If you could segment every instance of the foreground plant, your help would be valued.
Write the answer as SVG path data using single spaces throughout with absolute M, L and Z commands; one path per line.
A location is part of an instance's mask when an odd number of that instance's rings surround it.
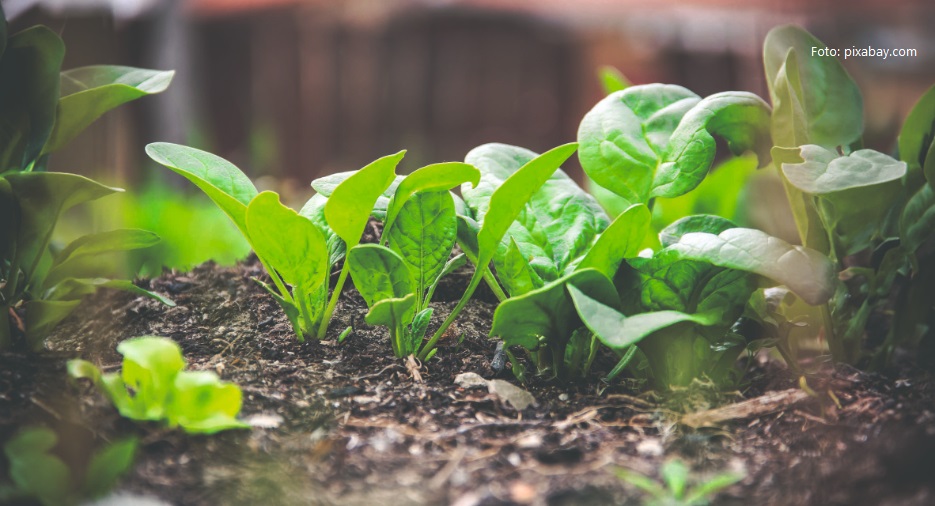
M 3 445 L 10 476 L 10 483 L 0 484 L 0 502 L 7 504 L 23 504 L 34 501 L 46 506 L 63 506 L 79 504 L 86 500 L 99 498 L 109 492 L 121 476 L 127 472 L 132 464 L 137 444 L 136 439 L 128 439 L 111 443 L 94 454 L 80 470 L 73 470 L 60 458 L 52 452 L 58 444 L 58 437 L 52 430 L 42 427 L 35 427 L 22 430 Z
M 359 243 L 375 203 L 395 180 L 395 169 L 405 152 L 383 157 L 356 172 L 334 187 L 329 199 L 317 194 L 298 213 L 282 204 L 277 194 L 268 191 L 259 193 L 246 175 L 231 163 L 215 155 L 193 148 L 166 143 L 155 143 L 147 146 L 146 152 L 154 160 L 185 177 L 203 191 L 231 220 L 247 240 L 270 277 L 274 286 L 259 282 L 279 303 L 292 325 L 300 342 L 307 337 L 324 338 L 339 296 L 349 273 L 349 267 L 345 261 L 329 301 L 328 292 L 331 269 L 344 257 L 346 251 Z
M 143 336 L 124 341 L 116 348 L 124 357 L 121 373 L 102 374 L 97 367 L 85 360 L 75 359 L 68 362 L 69 375 L 74 379 L 87 378 L 106 393 L 123 417 L 141 421 L 164 421 L 170 428 L 179 427 L 190 433 L 211 434 L 228 429 L 249 428 L 249 425 L 236 418 L 241 409 L 242 393 L 238 385 L 222 381 L 212 371 L 183 371 L 186 365 L 179 346 L 173 341 L 164 337 Z
M 105 112 L 128 101 L 165 90 L 174 73 L 113 66 L 93 66 L 60 72 L 65 46 L 55 33 L 43 26 L 32 27 L 7 38 L 6 20 L 0 9 L 0 125 L 0 239 L 0 350 L 12 348 L 35 350 L 41 348 L 47 335 L 78 306 L 83 297 L 101 288 L 121 289 L 148 296 L 172 306 L 171 301 L 124 280 L 108 279 L 114 272 L 109 254 L 151 246 L 159 240 L 155 234 L 140 230 L 118 230 L 84 236 L 61 249 L 53 244 L 53 232 L 60 216 L 74 206 L 122 191 L 74 174 L 43 171 L 49 155 L 61 148 Z
M 704 480 L 692 480 L 690 468 L 683 462 L 677 459 L 672 459 L 665 462 L 659 469 L 661 480 L 657 481 L 644 475 L 622 468 L 616 471 L 617 476 L 622 480 L 640 489 L 652 498 L 644 504 L 648 506 L 706 506 L 712 498 L 722 491 L 745 478 L 744 474 L 728 472 L 719 474 Z M 691 481 L 699 482 L 690 487 Z

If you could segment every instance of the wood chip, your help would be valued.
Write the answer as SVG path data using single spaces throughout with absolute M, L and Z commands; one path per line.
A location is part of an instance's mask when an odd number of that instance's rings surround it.
M 804 401 L 811 397 L 801 389 L 789 389 L 781 391 L 771 392 L 759 397 L 709 410 L 686 414 L 681 418 L 681 423 L 690 427 L 708 427 L 731 420 L 750 418 L 776 412 Z

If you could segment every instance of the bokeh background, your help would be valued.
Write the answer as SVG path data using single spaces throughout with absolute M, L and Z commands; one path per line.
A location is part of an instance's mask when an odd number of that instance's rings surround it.
M 890 153 L 904 115 L 935 78 L 935 5 L 932 0 L 694 0 L 30 0 L 2 0 L 13 31 L 43 22 L 61 34 L 68 48 L 64 69 L 101 62 L 178 71 L 168 92 L 111 112 L 52 160 L 51 167 L 86 174 L 129 189 L 128 196 L 108 199 L 70 217 L 60 231 L 64 236 L 121 225 L 155 230 L 165 241 L 132 262 L 132 269 L 153 275 L 166 265 L 182 269 L 210 258 L 229 263 L 246 254 L 248 248 L 211 204 L 191 187 L 144 157 L 143 146 L 152 140 L 184 143 L 222 155 L 246 171 L 262 187 L 278 190 L 295 207 L 310 195 L 310 180 L 333 172 L 356 169 L 380 156 L 407 148 L 403 172 L 434 162 L 462 159 L 472 147 L 487 142 L 505 142 L 540 151 L 574 140 L 580 117 L 604 95 L 596 75 L 599 66 L 614 65 L 635 84 L 662 82 L 681 84 L 701 95 L 727 90 L 746 90 L 767 97 L 761 59 L 761 43 L 769 28 L 784 23 L 799 23 L 832 47 L 915 47 L 915 58 L 855 58 L 844 62 L 864 93 L 867 146 Z M 782 207 L 783 197 L 765 176 L 749 181 L 757 190 L 758 215 L 747 218 L 769 231 L 792 238 L 795 233 Z M 580 168 L 572 161 L 565 170 L 581 180 Z M 721 181 L 725 191 L 734 191 L 730 174 Z

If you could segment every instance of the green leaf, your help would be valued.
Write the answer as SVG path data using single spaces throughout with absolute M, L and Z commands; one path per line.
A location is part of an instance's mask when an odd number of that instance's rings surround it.
M 575 286 L 605 304 L 615 306 L 619 304 L 617 293 L 609 279 L 596 270 L 586 269 L 565 276 L 538 289 L 502 302 L 495 311 L 490 336 L 500 336 L 506 346 L 519 345 L 531 350 L 538 348 L 539 337 L 545 337 L 550 346 L 563 351 L 566 343 L 574 331 L 582 325 L 565 285 Z
M 648 336 L 662 329 L 684 322 L 691 322 L 707 326 L 714 325 L 720 322 L 720 317 L 715 313 L 692 314 L 671 310 L 656 311 L 627 316 L 608 306 L 590 297 L 574 286 L 569 286 L 568 289 L 580 320 L 607 346 L 616 350 L 622 350 L 641 341 Z
M 124 358 L 120 377 L 108 379 L 108 375 L 104 375 L 105 385 L 111 398 L 122 415 L 132 419 L 159 420 L 165 417 L 168 404 L 171 398 L 176 376 L 184 369 L 185 363 L 179 345 L 170 339 L 152 336 L 145 336 L 125 340 L 118 345 L 117 350 Z M 132 389 L 133 395 L 129 397 L 127 389 Z
M 331 196 L 334 189 L 351 176 L 357 173 L 357 171 L 347 171 L 329 175 L 315 180 L 311 183 L 312 188 L 320 195 L 326 199 Z M 387 208 L 399 185 L 407 177 L 402 175 L 396 175 L 392 183 L 377 198 L 371 212 L 371 216 L 378 220 L 384 221 L 386 217 Z
M 20 221 L 17 240 L 17 255 L 27 275 L 27 280 L 30 279 L 49 243 L 56 223 L 63 212 L 76 205 L 103 197 L 123 190 L 102 185 L 85 177 L 72 174 L 52 172 L 23 172 L 7 174 L 4 176 L 17 200 L 20 212 Z
M 648 208 L 640 203 L 628 208 L 615 219 L 597 238 L 582 260 L 574 269 L 578 270 L 588 268 L 593 268 L 612 279 L 623 259 L 635 257 L 639 252 L 641 246 L 650 228 L 651 214 Z
M 391 229 L 397 216 L 412 195 L 419 193 L 438 192 L 443 190 L 446 192 L 458 185 L 470 183 L 472 187 L 476 187 L 480 179 L 481 175 L 477 168 L 466 163 L 454 162 L 449 162 L 425 166 L 411 173 L 398 185 L 388 205 L 384 222 L 384 230 Z
M 782 172 L 794 186 L 804 192 L 815 195 L 824 195 L 862 187 L 878 185 L 900 179 L 906 172 L 906 163 L 894 159 L 886 155 L 870 149 L 858 150 L 846 156 L 841 156 L 834 151 L 815 145 L 804 145 L 799 148 L 803 163 L 782 163 Z
M 68 374 L 71 379 L 79 379 L 86 378 L 92 381 L 96 385 L 100 385 L 102 380 L 100 370 L 92 363 L 86 360 L 80 359 L 70 359 L 66 365 Z
M 329 264 L 333 266 L 337 264 L 346 254 L 346 246 L 342 239 L 328 226 L 324 213 L 324 209 L 327 202 L 327 198 L 320 194 L 316 194 L 308 200 L 299 212 L 300 215 L 306 217 L 314 223 L 324 235 L 328 246 L 329 256 Z
M 158 293 L 147 290 L 135 285 L 132 281 L 127 280 L 100 278 L 68 278 L 55 285 L 47 295 L 48 300 L 71 301 L 77 301 L 87 295 L 93 294 L 100 288 L 106 288 L 120 290 L 154 299 L 169 307 L 176 307 L 174 301 Z
M 411 276 L 406 263 L 400 255 L 386 247 L 374 244 L 362 244 L 350 249 L 347 260 L 352 278 L 358 290 L 370 309 L 382 300 L 393 298 L 401 298 L 414 293 Z
M 389 230 L 385 229 L 384 236 L 389 246 L 404 262 L 412 280 L 412 288 L 420 300 L 439 276 L 450 255 L 456 241 L 457 228 L 453 200 L 448 190 L 437 191 L 422 191 L 410 197 L 400 208 Z
M 79 256 L 94 255 L 116 251 L 122 251 L 145 248 L 155 245 L 160 241 L 159 236 L 152 232 L 138 229 L 120 229 L 93 234 L 84 235 L 73 241 L 55 255 L 55 264 L 61 264 L 67 260 Z
M 678 220 L 662 230 L 659 234 L 660 243 L 665 247 L 675 244 L 684 234 L 694 232 L 705 232 L 714 234 L 718 234 L 730 228 L 737 228 L 737 225 L 725 218 L 719 216 L 705 215 L 691 215 Z
M 786 286 L 809 304 L 816 305 L 825 303 L 834 292 L 834 266 L 827 257 L 811 249 L 792 245 L 758 230 L 742 228 L 732 228 L 717 234 L 702 232 L 693 232 L 682 235 L 678 242 L 666 249 L 676 252 L 681 258 L 706 262 L 718 266 L 758 274 Z
M 170 426 L 179 425 L 189 433 L 202 434 L 213 434 L 220 431 L 239 428 L 249 428 L 249 424 L 237 420 L 236 416 L 240 411 L 242 403 L 242 391 L 237 385 L 220 380 L 214 372 L 208 371 L 181 372 L 175 377 L 173 394 L 167 410 L 167 415 Z
M 44 506 L 55 506 L 68 503 L 70 498 L 70 471 L 65 463 L 55 456 L 48 453 L 56 444 L 58 439 L 53 431 L 45 428 L 25 429 L 5 444 L 4 451 L 9 461 L 9 476 L 18 489 L 29 497 L 38 499 Z
M 677 499 L 683 499 L 688 481 L 690 470 L 681 460 L 673 459 L 664 463 L 661 468 L 660 473 L 662 478 L 672 495 Z
M 245 218 L 247 207 L 258 192 L 253 184 L 245 174 L 227 160 L 207 152 L 185 146 L 168 143 L 153 143 L 146 146 L 146 153 L 155 161 L 186 178 L 199 188 L 227 215 L 244 235 L 248 237 Z
M 557 279 L 585 254 L 596 236 L 608 225 L 609 220 L 595 199 L 585 192 L 558 167 L 538 189 L 523 204 L 500 243 L 494 261 L 499 273 L 506 270 L 503 263 L 511 242 L 504 237 L 512 238 L 520 252 L 539 277 L 546 281 Z M 481 182 L 472 189 L 462 185 L 462 195 L 478 221 L 484 226 L 489 218 L 493 195 L 514 174 L 537 157 L 536 153 L 522 148 L 501 144 L 487 144 L 472 150 L 465 159 L 481 170 Z M 511 283 L 501 278 L 505 285 Z
M 0 121 L 0 173 L 9 170 L 29 170 L 40 156 L 42 149 L 53 130 L 59 96 L 59 73 L 65 50 L 62 40 L 48 27 L 36 26 L 17 33 L 8 39 L 0 64 Z
M 513 297 L 521 295 L 542 287 L 545 283 L 542 279 L 530 265 L 529 261 L 521 251 L 514 238 L 510 237 L 510 245 L 502 259 L 497 265 L 497 274 L 507 292 Z
M 633 84 L 617 69 L 611 66 L 602 66 L 598 72 L 598 77 L 605 95 L 624 90 Z
M 821 49 L 827 46 L 804 30 L 795 26 L 788 25 L 774 28 L 767 34 L 764 43 L 764 67 L 773 105 L 777 110 L 789 101 L 796 101 L 804 117 L 795 130 L 807 129 L 807 138 L 796 137 L 802 134 L 785 128 L 777 129 L 775 123 L 772 131 L 774 143 L 779 146 L 790 147 L 806 144 L 815 144 L 830 148 L 849 145 L 859 140 L 863 130 L 863 112 L 861 95 L 859 90 L 837 58 L 812 55 L 813 48 Z M 780 80 L 788 80 L 791 84 L 784 89 L 779 89 Z M 780 79 L 780 70 L 784 70 L 784 79 Z
M 909 199 L 900 216 L 899 223 L 900 246 L 910 253 L 914 253 L 927 241 L 935 235 L 935 192 L 930 185 L 924 185 Z
M 137 446 L 137 441 L 134 437 L 110 444 L 94 455 L 90 460 L 84 480 L 83 496 L 87 498 L 95 498 L 103 496 L 115 486 L 119 478 L 129 470 L 132 465 Z
M 467 256 L 463 253 L 450 258 L 432 284 L 429 288 L 429 290 L 424 299 L 426 306 L 428 301 L 432 300 L 435 291 L 441 279 L 459 269 L 467 264 Z
M 327 244 L 320 230 L 312 221 L 280 203 L 279 197 L 275 192 L 265 191 L 256 196 L 248 205 L 245 215 L 245 224 L 254 249 L 274 269 L 282 276 L 285 281 L 310 293 L 324 283 L 329 273 L 329 254 Z
M 167 89 L 175 71 L 160 71 L 121 66 L 95 65 L 70 70 L 61 73 L 60 95 L 54 129 L 42 152 L 49 153 L 56 151 L 69 142 L 103 114 L 123 104 L 151 94 L 161 93 Z
M 716 495 L 721 491 L 741 481 L 745 478 L 745 474 L 735 473 L 721 473 L 707 480 L 688 491 L 685 497 L 686 504 L 706 504 L 706 499 L 710 496 Z
M 840 156 L 836 152 L 814 145 L 800 146 L 801 163 L 782 163 L 782 170 L 789 183 L 807 194 L 819 196 L 818 210 L 825 227 L 833 231 L 842 254 L 854 254 L 870 246 L 873 238 L 883 225 L 887 213 L 902 191 L 902 178 L 906 173 L 906 164 L 881 153 L 871 150 L 858 150 L 847 156 Z
M 25 319 L 26 339 L 29 348 L 34 351 L 41 349 L 45 339 L 59 323 L 69 316 L 80 304 L 80 300 L 68 301 L 30 300 L 23 305 L 26 315 Z
M 392 341 L 394 352 L 397 357 L 404 357 L 417 352 L 417 344 L 407 339 L 406 326 L 415 318 L 417 299 L 415 293 L 410 293 L 402 298 L 387 298 L 377 301 L 370 309 L 365 318 L 366 323 L 373 325 L 380 325 L 388 327 L 392 335 Z
M 702 99 L 682 87 L 668 85 L 634 86 L 608 96 L 586 114 L 579 128 L 578 137 L 581 147 L 579 158 L 585 171 L 595 182 L 619 195 L 631 203 L 647 203 L 652 197 L 675 197 L 688 192 L 698 185 L 710 169 L 716 150 L 715 136 L 724 138 L 734 155 L 754 149 L 762 166 L 767 160 L 770 143 L 768 134 L 769 106 L 753 94 L 742 92 L 723 92 Z
M 910 171 L 923 170 L 930 185 L 935 184 L 935 160 L 928 156 L 935 145 L 935 86 L 931 86 L 916 103 L 906 118 L 899 135 L 898 142 L 900 159 L 907 162 Z
M 359 243 L 376 201 L 389 187 L 395 180 L 395 168 L 406 152 L 401 152 L 378 159 L 350 176 L 335 188 L 328 199 L 324 211 L 326 219 L 331 229 L 344 240 L 348 248 L 352 248 Z

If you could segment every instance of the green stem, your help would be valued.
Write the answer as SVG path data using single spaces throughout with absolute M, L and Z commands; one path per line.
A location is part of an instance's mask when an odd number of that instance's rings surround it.
M 508 297 L 503 290 L 493 274 L 489 269 L 485 269 L 483 277 L 486 282 L 500 302 L 505 301 Z
M 336 285 L 333 290 L 331 298 L 323 316 L 321 323 L 318 329 L 317 336 L 318 339 L 324 339 L 326 332 L 335 308 L 339 297 L 343 289 L 343 287 L 349 273 L 349 264 L 346 260 L 343 265 Z
M 470 281 L 467 289 L 452 312 L 448 316 L 429 341 L 423 347 L 421 351 L 418 355 L 419 360 L 425 362 L 428 355 L 434 348 L 440 338 L 447 330 L 457 317 L 473 294 L 483 277 L 484 272 L 488 271 L 488 266 L 482 266 L 480 271 L 476 270 Z

